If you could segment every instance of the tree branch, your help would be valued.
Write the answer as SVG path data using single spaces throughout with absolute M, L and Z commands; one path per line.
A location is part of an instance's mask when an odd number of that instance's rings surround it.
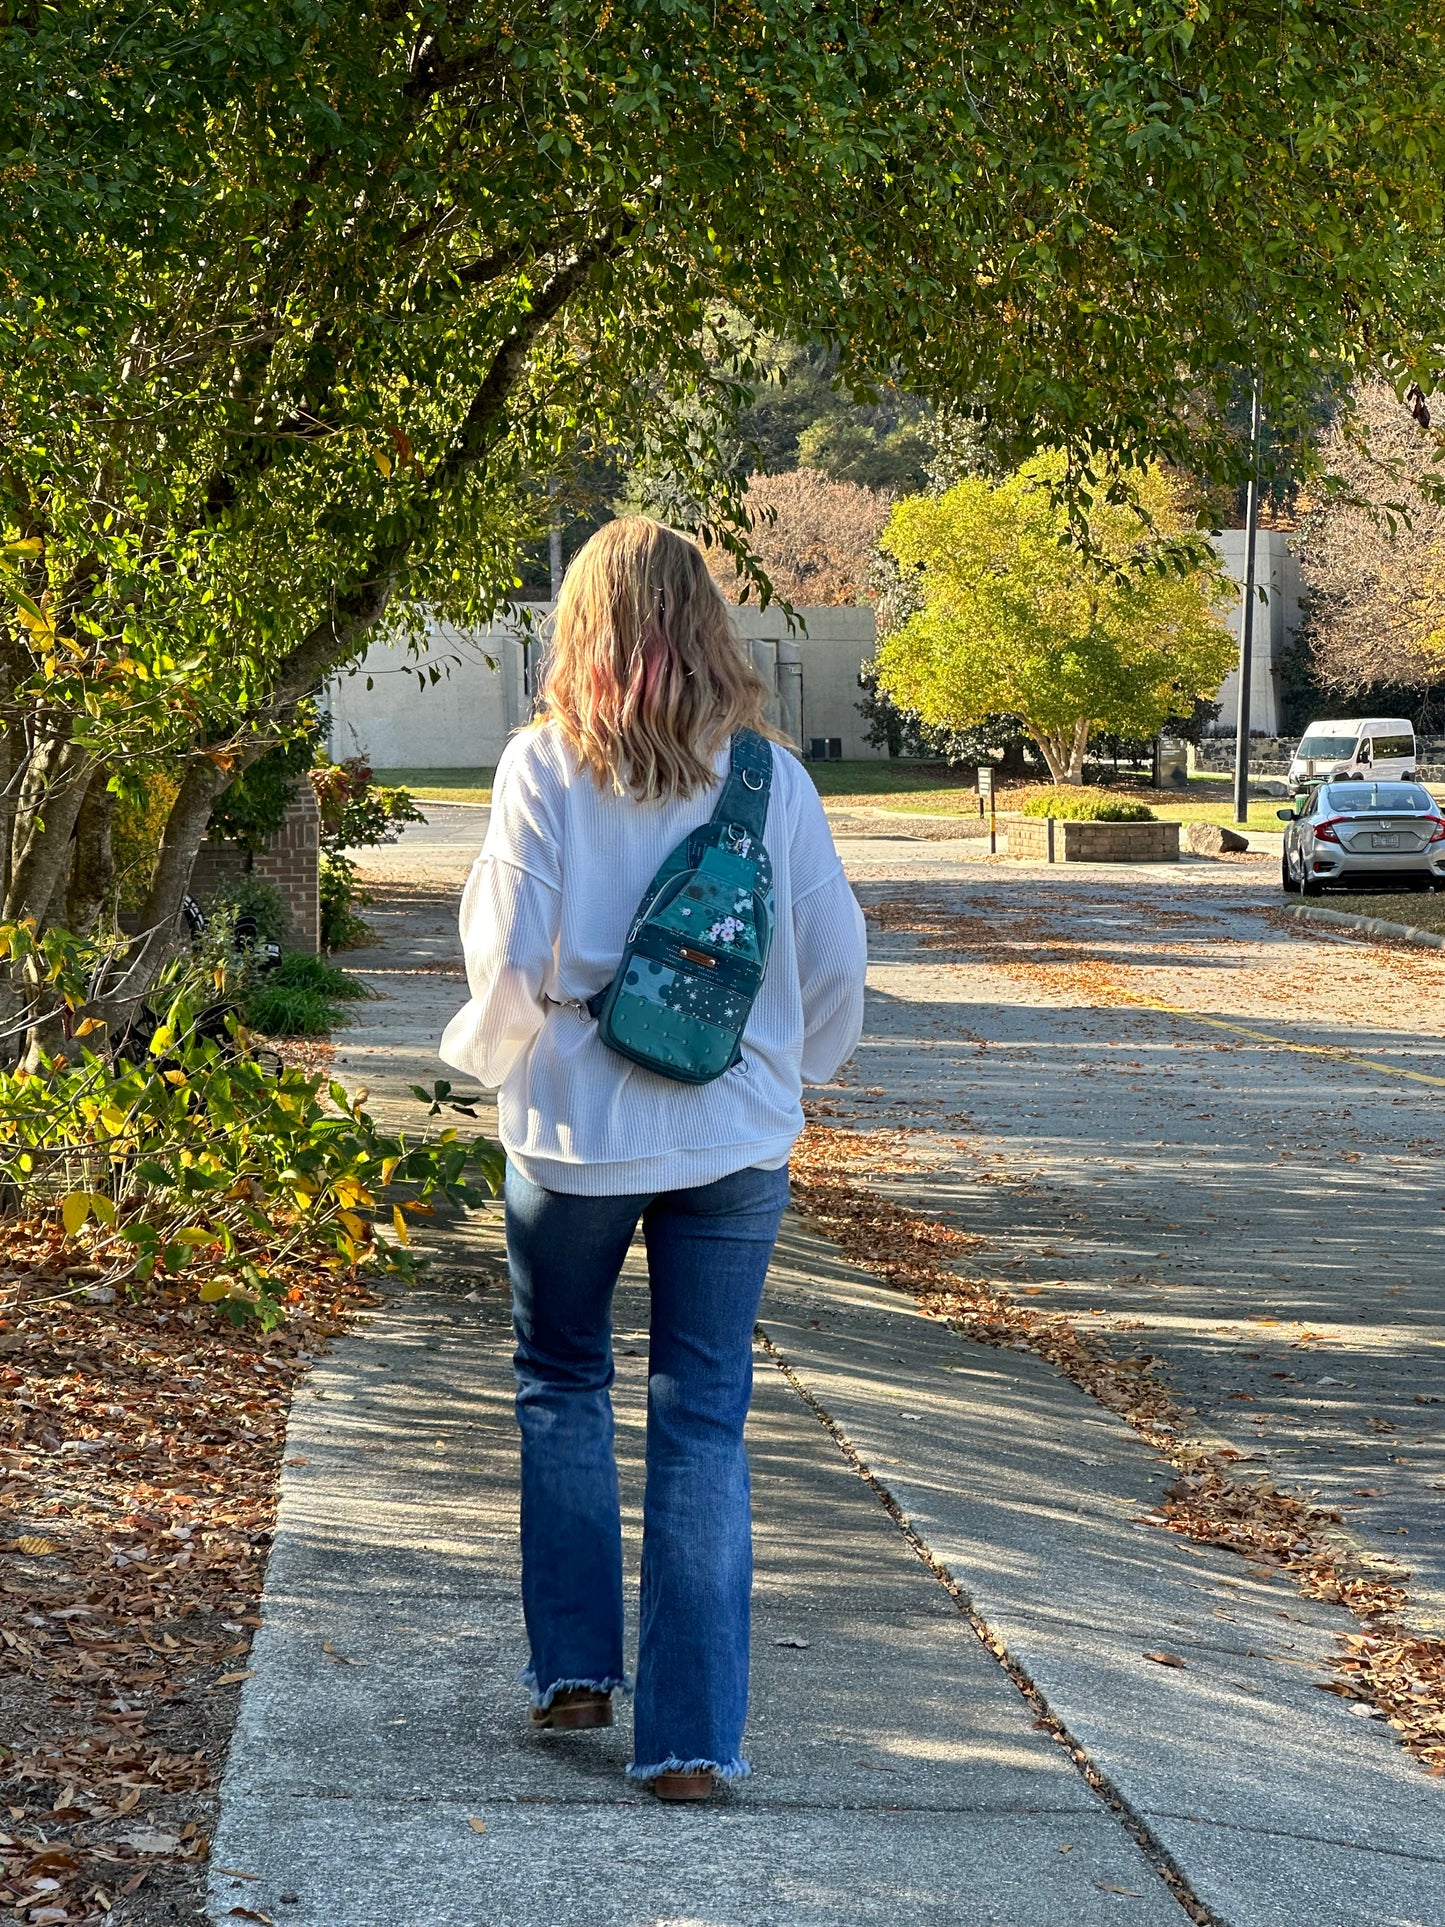
M 509 398 L 523 376 L 532 346 L 615 243 L 605 235 L 573 257 L 540 291 L 526 314 L 498 347 L 448 453 L 430 478 L 425 499 L 427 510 L 406 539 L 388 542 L 375 550 L 360 582 L 334 596 L 331 608 L 303 637 L 274 673 L 267 711 L 283 710 L 321 686 L 327 675 L 356 652 L 364 637 L 383 619 L 411 549 L 432 524 L 444 494 L 470 466 L 482 461 L 504 428 Z M 153 976 L 174 943 L 177 919 L 217 794 L 231 778 L 263 752 L 267 744 L 254 712 L 239 725 L 238 736 L 253 731 L 251 742 L 228 752 L 233 760 L 224 769 L 208 755 L 198 753 L 189 764 L 167 822 L 142 920 L 146 949 L 140 962 L 142 974 Z

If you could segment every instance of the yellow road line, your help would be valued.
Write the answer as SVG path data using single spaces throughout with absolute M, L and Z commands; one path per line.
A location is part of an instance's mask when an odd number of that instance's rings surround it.
M 1366 1057 L 1340 1047 L 1299 1042 L 1215 1019 L 1181 1007 L 1123 992 L 1130 1002 L 1138 1006 L 1178 1016 L 1212 1028 L 1288 1050 L 1334 1058 L 1387 1074 L 1445 1089 L 1445 1079 Z

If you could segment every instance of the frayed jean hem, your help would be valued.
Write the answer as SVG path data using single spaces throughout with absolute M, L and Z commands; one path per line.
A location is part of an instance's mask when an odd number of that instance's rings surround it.
M 571 1690 L 582 1690 L 610 1693 L 619 1691 L 628 1696 L 633 1692 L 633 1683 L 629 1677 L 622 1675 L 597 1678 L 566 1678 L 553 1681 L 545 1691 L 539 1689 L 533 1668 L 529 1664 L 517 1675 L 517 1682 L 528 1689 L 534 1708 L 539 1711 L 546 1711 L 560 1692 Z
M 725 1782 L 731 1782 L 750 1776 L 750 1763 L 739 1758 L 726 1765 L 704 1757 L 685 1760 L 673 1755 L 662 1762 L 641 1766 L 633 1763 L 626 1766 L 626 1776 L 634 1781 L 648 1782 L 664 1774 L 710 1771 L 717 1778 Z

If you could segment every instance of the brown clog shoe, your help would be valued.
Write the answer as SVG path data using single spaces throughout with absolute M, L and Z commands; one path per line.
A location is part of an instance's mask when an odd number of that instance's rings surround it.
M 655 1797 L 666 1802 L 692 1802 L 709 1800 L 714 1794 L 717 1786 L 710 1768 L 690 1771 L 666 1772 L 655 1776 L 648 1784 Z
M 611 1693 L 589 1688 L 566 1688 L 558 1691 L 545 1709 L 533 1707 L 530 1720 L 534 1727 L 547 1730 L 584 1730 L 610 1727 L 613 1723 Z

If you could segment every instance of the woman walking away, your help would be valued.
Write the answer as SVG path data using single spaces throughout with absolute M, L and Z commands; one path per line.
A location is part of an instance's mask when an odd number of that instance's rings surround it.
M 611 1298 L 637 1223 L 643 1224 L 651 1292 L 644 1533 L 632 1775 L 664 1799 L 698 1799 L 749 1770 L 741 1752 L 747 1697 L 752 1558 L 748 1469 L 743 1445 L 755 1314 L 788 1192 L 787 1157 L 802 1124 L 801 1085 L 831 1079 L 860 1036 L 865 930 L 811 780 L 794 757 L 768 739 L 763 685 L 733 637 L 728 611 L 696 546 L 654 521 L 633 517 L 606 524 L 574 560 L 561 591 L 541 720 L 511 739 L 497 771 L 489 830 L 460 911 L 471 999 L 446 1029 L 441 1056 L 499 1092 L 521 1446 L 523 1593 L 534 1723 L 548 1728 L 609 1726 L 613 1691 L 625 1689 L 620 1514 L 611 1396 Z

